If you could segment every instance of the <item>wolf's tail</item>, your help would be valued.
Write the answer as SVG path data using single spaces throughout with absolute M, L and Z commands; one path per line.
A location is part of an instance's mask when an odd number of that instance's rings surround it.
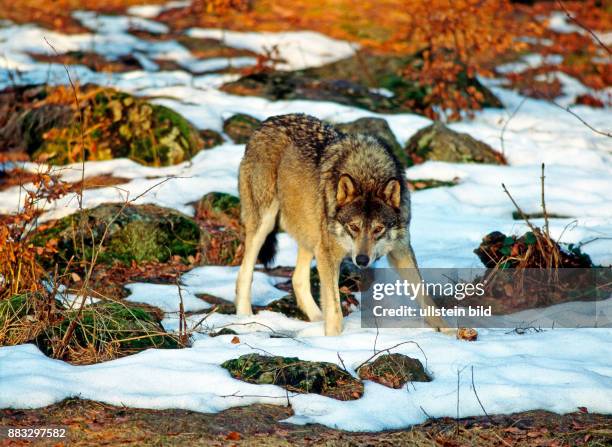
M 273 231 L 268 234 L 259 252 L 258 257 L 259 261 L 263 264 L 265 268 L 269 268 L 271 264 L 275 257 L 277 250 L 277 237 L 278 229 L 276 226 Z

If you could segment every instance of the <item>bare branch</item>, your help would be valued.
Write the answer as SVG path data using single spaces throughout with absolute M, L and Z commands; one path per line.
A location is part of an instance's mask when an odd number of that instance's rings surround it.
M 591 125 L 579 115 L 572 110 L 571 110 L 569 106 L 565 107 L 559 104 L 552 99 L 548 99 L 550 103 L 565 111 L 569 113 L 579 120 L 583 124 L 592 131 L 600 135 L 610 138 L 612 138 L 612 133 L 607 131 L 603 131 L 596 128 Z
M 590 28 L 580 22 L 578 19 L 571 15 L 570 11 L 568 10 L 563 1 L 557 0 L 557 2 L 564 12 L 567 18 L 571 21 L 590 34 L 594 39 L 608 54 L 612 56 L 612 51 Z
M 428 359 L 425 353 L 421 347 L 417 342 L 413 341 L 406 341 L 397 344 L 385 349 L 380 350 L 360 364 L 355 368 L 355 372 L 364 365 L 380 354 L 384 352 L 391 353 L 391 350 L 400 346 L 407 344 L 412 344 L 416 345 L 423 355 L 425 359 L 425 369 L 428 369 Z
M 486 416 L 486 417 L 490 419 L 490 417 L 486 411 L 477 393 L 474 381 L 474 368 L 472 364 L 471 369 L 471 376 L 472 388 L 474 392 L 476 398 L 481 408 Z
M 505 158 L 505 141 L 504 136 L 507 128 L 510 122 L 515 116 L 521 108 L 526 101 L 527 101 L 528 97 L 523 97 L 523 98 L 518 105 L 513 111 L 505 122 L 501 131 L 500 136 L 500 141 L 502 150 L 502 154 Z
M 545 165 L 546 164 L 542 163 L 541 168 L 541 206 L 543 211 L 543 215 L 545 224 L 544 229 L 545 227 L 545 232 L 548 238 L 550 238 L 548 213 L 547 212 L 545 200 Z
M 504 183 L 502 183 L 502 187 L 504 191 L 508 196 L 514 205 L 521 217 L 527 224 L 534 234 L 536 231 L 535 227 L 532 224 L 529 220 L 526 214 L 525 214 L 517 203 L 509 192 Z

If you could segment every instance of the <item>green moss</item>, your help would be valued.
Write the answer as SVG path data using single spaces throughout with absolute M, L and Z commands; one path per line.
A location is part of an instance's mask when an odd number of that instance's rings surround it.
M 76 260 L 91 259 L 94 247 L 98 247 L 103 242 L 98 255 L 98 261 L 110 264 L 117 262 L 128 264 L 132 262 L 153 261 L 164 262 L 174 255 L 185 257 L 196 254 L 202 235 L 199 227 L 193 219 L 176 211 L 152 205 L 135 205 L 105 204 L 92 209 L 79 212 L 56 221 L 44 230 L 35 234 L 32 242 L 38 246 L 43 246 L 50 240 L 55 239 L 57 243 L 57 253 L 54 258 L 44 261 L 50 266 L 57 262 L 64 266 L 73 256 Z
M 410 138 L 404 149 L 410 159 L 415 163 L 432 160 L 452 162 L 506 164 L 505 158 L 485 143 L 474 138 L 468 134 L 456 132 L 437 120 L 431 125 L 421 129 Z
M 33 342 L 44 352 L 52 357 L 65 359 L 77 363 L 88 363 L 97 359 L 108 359 L 150 348 L 177 348 L 181 345 L 175 337 L 165 333 L 159 322 L 153 314 L 139 306 L 119 302 L 105 301 L 85 306 L 80 312 L 77 305 L 74 309 L 65 308 L 59 301 L 49 303 L 49 297 L 34 293 L 16 295 L 0 302 L 0 345 Z M 66 347 L 60 355 L 59 346 L 74 323 L 74 331 L 69 334 Z M 80 358 L 80 353 L 86 353 L 90 357 Z
M 409 357 L 402 354 L 384 354 L 379 356 L 374 360 L 360 367 L 358 371 L 359 377 L 364 380 L 371 380 L 386 386 L 393 388 L 401 388 L 406 382 L 428 382 L 432 380 L 425 370 L 420 360 Z
M 199 206 L 202 210 L 206 209 L 218 213 L 224 213 L 230 217 L 238 218 L 240 214 L 240 202 L 239 198 L 230 194 L 218 192 L 209 192 L 199 201 Z
M 156 166 L 172 165 L 189 159 L 205 146 L 198 131 L 181 115 L 164 106 L 152 104 L 143 99 L 110 89 L 102 89 L 92 86 L 84 89 L 83 95 L 87 96 L 87 92 L 99 90 L 85 100 L 79 114 L 68 107 L 68 119 L 64 116 L 62 120 L 47 120 L 43 139 L 26 129 L 24 136 L 28 141 L 28 150 L 34 157 L 45 156 L 51 164 L 64 164 L 81 160 L 81 144 L 84 139 L 85 157 L 92 160 L 102 160 L 123 157 L 128 157 L 139 163 Z M 61 109 L 66 114 L 66 105 L 49 104 L 47 113 L 52 117 L 55 110 Z M 28 126 L 31 120 L 24 119 L 24 125 Z M 36 123 L 41 122 L 38 117 Z
M 199 132 L 200 139 L 202 140 L 204 149 L 208 149 L 214 147 L 223 143 L 223 137 L 217 132 L 213 130 L 209 129 L 204 129 Z
M 108 247 L 108 252 L 112 257 L 125 263 L 129 263 L 132 259 L 137 262 L 157 260 L 166 258 L 167 253 L 163 253 L 164 249 L 167 245 L 167 239 L 165 234 L 159 230 L 157 226 L 148 222 L 134 221 L 129 223 L 118 232 L 111 240 Z
M 178 348 L 179 344 L 175 338 L 166 334 L 160 325 L 151 314 L 139 307 L 116 302 L 102 302 L 85 307 L 78 317 L 78 310 L 66 311 L 64 318 L 60 323 L 47 329 L 37 338 L 37 343 L 45 353 L 52 354 L 52 339 L 63 339 L 73 321 L 78 318 L 78 323 L 70 340 L 69 344 L 72 349 L 91 347 L 101 352 L 110 344 L 115 344 L 114 348 L 123 354 L 131 353 L 150 348 Z
M 20 316 L 25 316 L 28 312 L 28 308 L 29 308 L 26 294 L 18 294 L 20 295 L 15 295 L 7 299 L 0 300 L 0 327 L 3 327 L 6 322 Z
M 291 391 L 306 393 L 315 393 L 341 400 L 349 400 L 358 399 L 363 393 L 363 384 L 348 373 L 334 364 L 326 362 L 314 362 L 301 360 L 296 357 L 264 356 L 256 354 L 247 354 L 238 358 L 226 361 L 221 366 L 229 371 L 232 377 L 251 383 L 262 384 L 272 384 L 281 386 Z
M 223 128 L 224 132 L 237 144 L 245 144 L 248 140 L 253 131 L 259 128 L 261 122 L 257 119 L 251 116 L 244 114 L 236 114 L 224 121 Z

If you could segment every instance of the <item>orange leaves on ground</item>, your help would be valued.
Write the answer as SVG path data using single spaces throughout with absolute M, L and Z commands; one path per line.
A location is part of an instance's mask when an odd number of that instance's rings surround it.
M 479 109 L 484 101 L 483 95 L 469 82 L 478 74 L 485 75 L 491 74 L 483 62 L 499 56 L 510 50 L 517 51 L 522 45 L 515 40 L 520 30 L 513 18 L 514 9 L 507 0 L 409 0 L 404 3 L 411 11 L 410 19 L 404 28 L 400 29 L 392 39 L 394 50 L 410 50 L 416 42 L 421 46 L 419 63 L 408 65 L 403 73 L 405 77 L 417 82 L 426 89 L 426 102 L 432 105 L 424 112 L 432 118 L 437 118 L 441 115 L 451 120 L 459 119 L 461 111 L 470 111 Z
M 194 0 L 188 9 L 193 13 L 200 14 L 211 14 L 222 15 L 227 13 L 230 11 L 241 11 L 243 12 L 251 10 L 251 0 Z
M 226 440 L 237 441 L 239 441 L 241 438 L 240 434 L 237 432 L 233 431 L 227 434 L 229 435 L 226 436 Z
M 75 10 L 95 10 L 106 13 L 113 13 L 122 12 L 130 6 L 148 4 L 167 3 L 167 0 L 106 0 L 102 2 L 98 0 L 55 0 L 51 1 L 43 0 L 0 0 L 0 18 L 9 20 L 19 23 L 27 23 L 32 22 L 39 23 L 49 28 L 71 33 L 83 32 L 87 30 L 71 17 L 71 12 Z

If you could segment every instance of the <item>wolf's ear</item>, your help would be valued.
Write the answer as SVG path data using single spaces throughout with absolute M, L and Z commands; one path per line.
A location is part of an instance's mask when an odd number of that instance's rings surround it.
M 394 208 L 399 209 L 401 201 L 401 190 L 399 181 L 395 179 L 391 179 L 384 188 L 383 193 L 383 198 L 386 203 Z
M 346 174 L 342 174 L 339 178 L 336 198 L 338 206 L 342 206 L 347 204 L 353 201 L 357 195 L 357 188 L 353 180 L 350 176 Z

